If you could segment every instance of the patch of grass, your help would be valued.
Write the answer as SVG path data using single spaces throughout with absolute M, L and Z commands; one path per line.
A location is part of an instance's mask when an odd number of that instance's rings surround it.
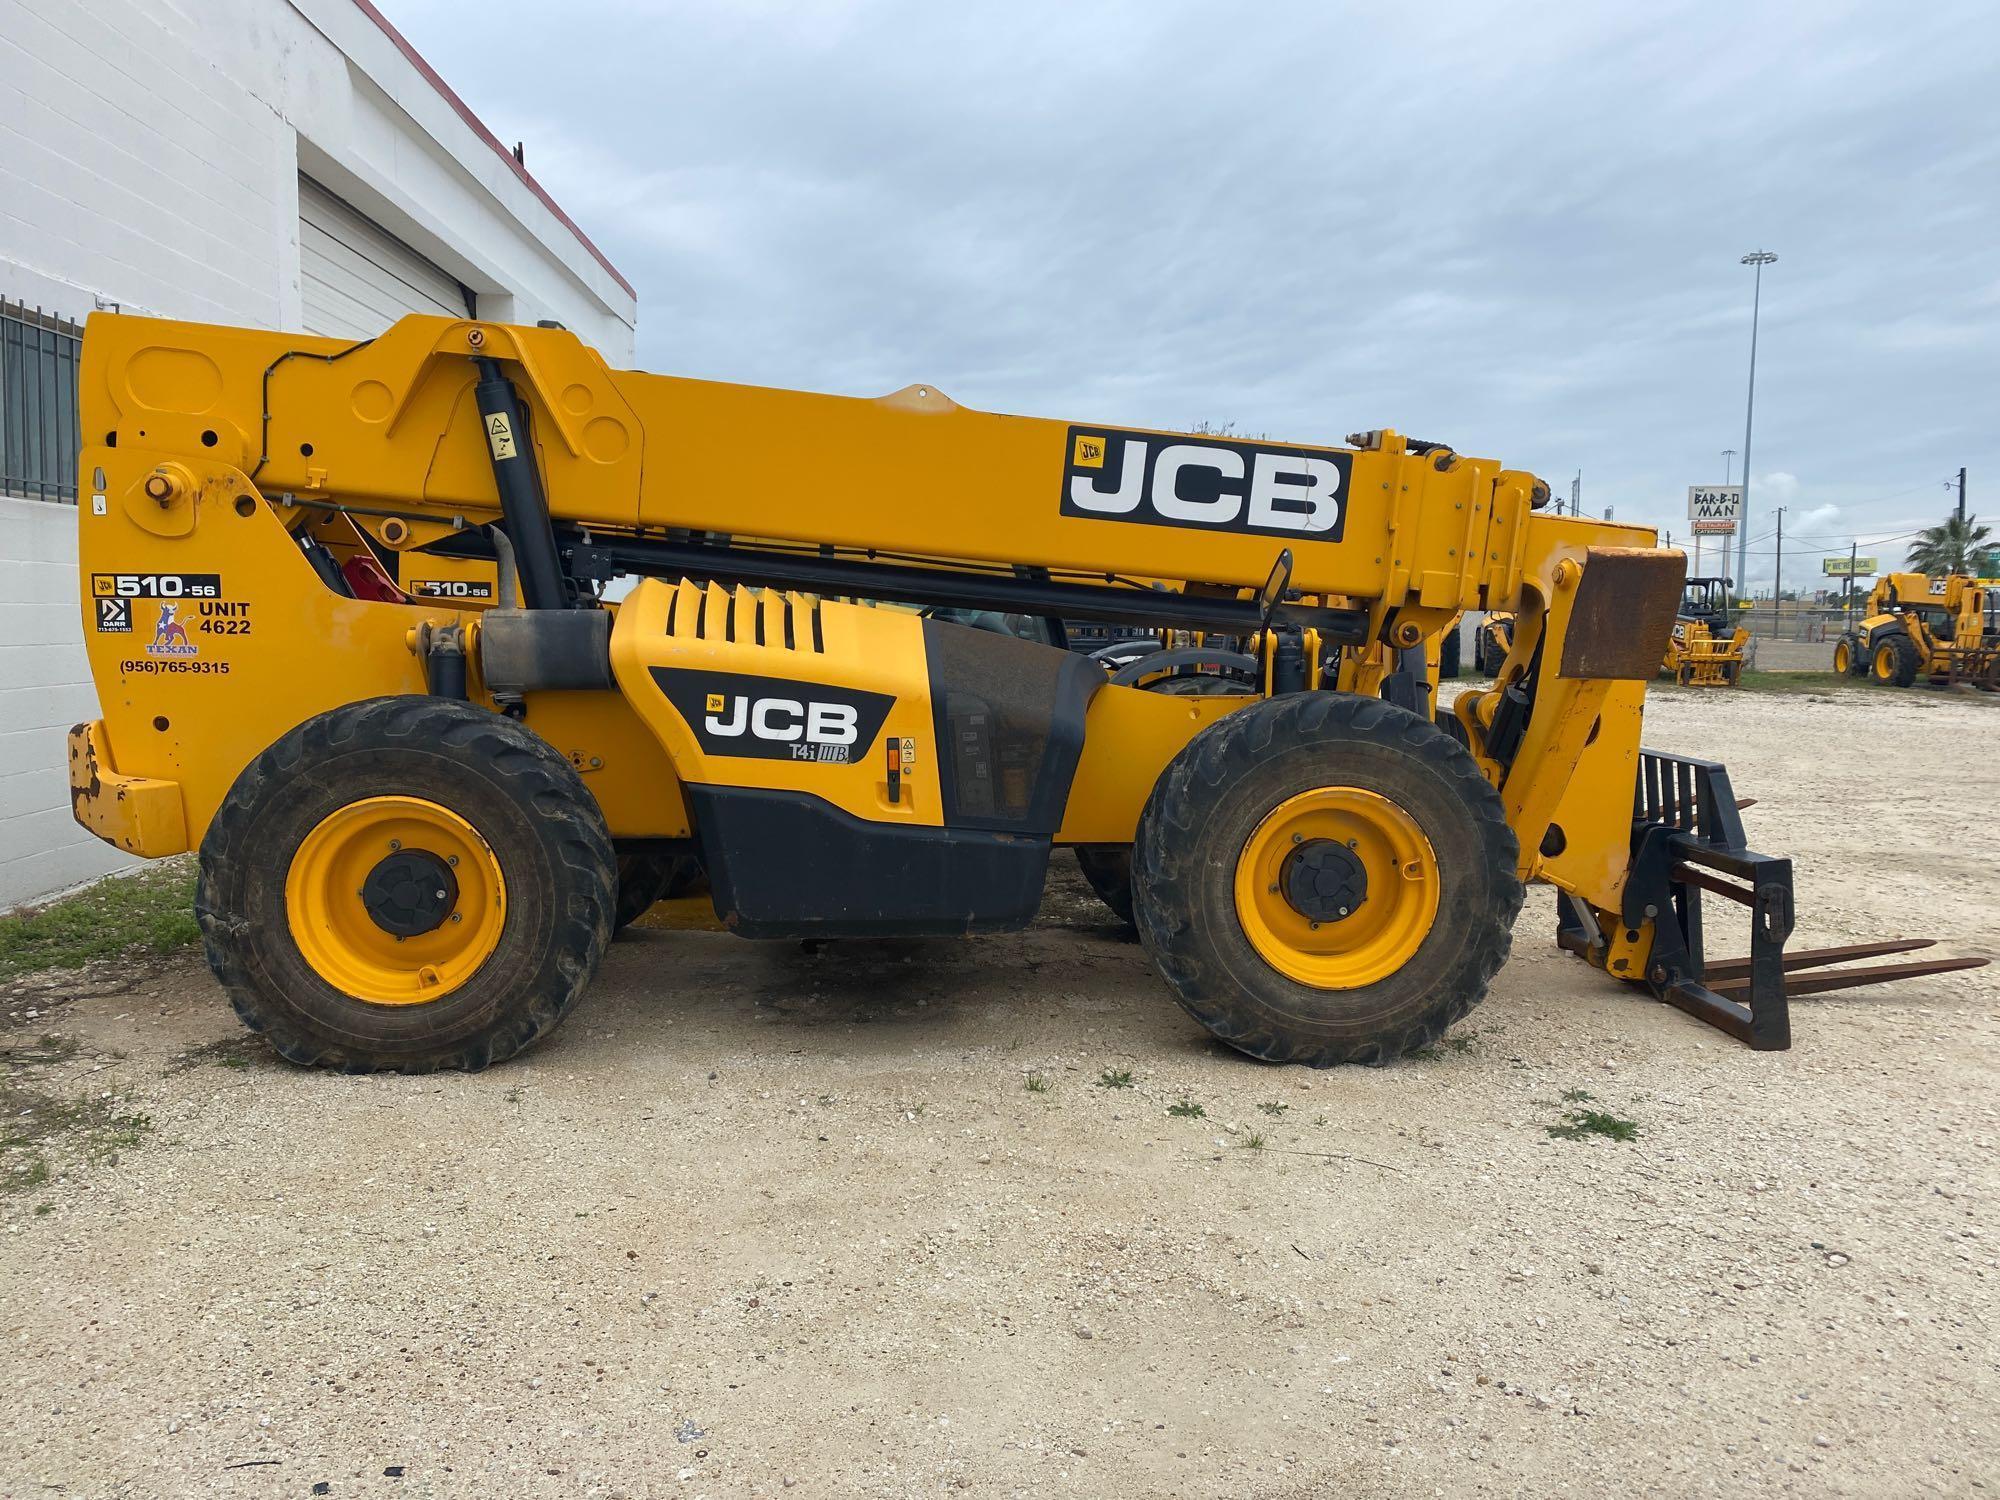
M 1100 1073 L 1097 1083 L 1099 1087 L 1107 1089 L 1129 1089 L 1134 1086 L 1132 1073 L 1128 1070 L 1114 1070 L 1106 1069 Z
M 91 960 L 135 952 L 164 953 L 191 945 L 200 939 L 192 907 L 196 874 L 192 857 L 161 862 L 128 876 L 103 880 L 89 889 L 29 911 L 0 918 L 0 980 L 34 972 L 78 967 Z
M 1198 1119 L 1206 1116 L 1205 1108 L 1201 1104 L 1185 1100 L 1180 1100 L 1168 1106 L 1166 1112 L 1170 1117 Z
M 1827 647 L 1829 667 L 1824 671 L 1771 671 L 1748 669 L 1741 674 L 1738 690 L 1780 694 L 1825 694 L 1860 690 L 1869 686 L 1864 679 L 1848 678 L 1833 672 L 1830 666 L 1832 647 Z M 1700 690 L 1726 692 L 1726 688 Z
M 38 1189 L 53 1177 L 49 1149 L 62 1147 L 93 1164 L 113 1160 L 121 1152 L 139 1147 L 154 1129 L 149 1114 L 117 1111 L 114 1101 L 101 1098 L 66 1099 L 16 1087 L 0 1087 L 0 1180 L 0 1195 L 10 1196 Z
M 1024 1087 L 1026 1091 L 1035 1094 L 1046 1094 L 1050 1088 L 1050 1083 L 1043 1075 L 1036 1073 L 1028 1075 L 1024 1081 Z
M 1574 1104 L 1593 1101 L 1594 1096 L 1586 1090 L 1575 1088 L 1564 1090 L 1561 1095 L 1562 1102 Z
M 1548 1134 L 1553 1138 L 1575 1140 L 1591 1135 L 1599 1135 L 1619 1142 L 1629 1142 L 1637 1139 L 1640 1129 L 1637 1122 L 1597 1110 L 1572 1110 L 1566 1112 L 1564 1123 L 1547 1127 Z
M 46 1156 L 37 1150 L 23 1154 L 18 1160 L 8 1162 L 0 1172 L 0 1195 L 11 1196 L 27 1193 L 45 1185 L 50 1180 L 52 1173 Z
M 167 1065 L 166 1072 L 170 1074 L 184 1072 L 205 1064 L 213 1064 L 233 1070 L 243 1070 L 250 1066 L 256 1051 L 263 1045 L 256 1037 L 246 1034 L 229 1037 L 188 1049 L 175 1056 Z
M 1277 1101 L 1266 1101 L 1258 1104 L 1257 1108 L 1267 1115 L 1275 1118 L 1281 1116 L 1290 1109 L 1290 1105 L 1286 1103 Z
M 1447 1052 L 1457 1055 L 1468 1055 L 1472 1050 L 1476 1032 L 1467 1031 L 1448 1035 L 1431 1045 L 1412 1049 L 1404 1055 L 1412 1059 L 1425 1061 L 1436 1060 Z
M 1262 1150 L 1266 1144 L 1266 1137 L 1261 1132 L 1253 1132 L 1244 1138 L 1240 1143 L 1243 1149 L 1254 1150 Z
M 93 1161 L 106 1159 L 119 1151 L 137 1148 L 154 1129 L 152 1117 L 144 1113 L 127 1113 L 113 1116 L 100 1128 L 92 1132 L 87 1153 Z
M 44 1033 L 36 1042 L 0 1047 L 0 1063 L 12 1067 L 45 1065 L 63 1062 L 74 1056 L 80 1048 L 76 1038 Z

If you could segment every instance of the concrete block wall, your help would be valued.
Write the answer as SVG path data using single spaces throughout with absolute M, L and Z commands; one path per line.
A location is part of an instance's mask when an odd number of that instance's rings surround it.
M 77 512 L 73 506 L 0 497 L 0 911 L 139 862 L 87 834 L 70 816 L 65 739 L 71 725 L 97 716 L 97 702 L 82 643 L 78 586 Z

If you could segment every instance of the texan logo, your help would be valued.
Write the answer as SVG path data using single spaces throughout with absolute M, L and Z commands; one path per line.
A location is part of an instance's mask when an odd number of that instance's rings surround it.
M 198 654 L 198 648 L 190 641 L 186 628 L 177 617 L 179 606 L 172 603 L 161 603 L 153 637 L 146 649 L 149 655 L 160 656 L 192 657 Z

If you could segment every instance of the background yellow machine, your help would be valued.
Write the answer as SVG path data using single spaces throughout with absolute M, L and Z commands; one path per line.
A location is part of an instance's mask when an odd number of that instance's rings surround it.
M 1684 589 L 1659 670 L 1683 686 L 1737 686 L 1747 659 L 1750 631 L 1730 625 L 1728 615 L 1729 578 L 1693 577 L 1685 580 Z M 1488 675 L 1497 675 L 1511 650 L 1514 622 L 1512 615 L 1496 611 L 1487 615 L 1479 627 L 1478 654 L 1480 669 Z
M 1732 580 L 1722 577 L 1694 577 L 1687 579 L 1661 669 L 1682 686 L 1736 686 L 1740 680 L 1750 640 L 1749 630 L 1732 624 L 1729 617 L 1729 591 Z
M 1969 683 L 1988 690 L 2000 690 L 2000 580 L 1983 580 L 1962 575 L 1934 576 L 1917 573 L 1895 573 L 1882 576 L 1873 588 L 1863 621 L 1835 642 L 1834 670 L 1885 686 L 1907 687 L 1920 680 L 1939 685 Z
M 1782 953 L 1792 923 L 1789 863 L 1750 852 L 1721 766 L 1640 750 L 1641 707 L 1680 599 L 1684 561 L 1643 530 L 1548 514 L 1533 476 L 1381 430 L 1332 448 L 1239 441 L 970 412 L 925 385 L 867 401 L 613 371 L 568 332 L 412 316 L 369 343 L 96 315 L 84 339 L 80 531 L 86 639 L 105 718 L 71 735 L 76 817 L 117 846 L 151 857 L 200 848 L 198 911 L 209 960 L 243 1019 L 288 1059 L 350 1069 L 476 1067 L 510 1056 L 555 1026 L 585 988 L 619 919 L 649 898 L 663 861 L 698 853 L 722 921 L 748 937 L 985 932 L 1031 921 L 1054 846 L 1125 851 L 1138 934 L 1177 999 L 1221 1038 L 1267 1060 L 1380 1062 L 1431 1040 L 1478 1001 L 1506 955 L 1527 880 L 1559 888 L 1564 946 L 1762 1048 L 1788 1044 L 1785 971 L 1831 955 Z M 1238 642 L 1236 692 L 1153 691 L 1185 662 L 1146 657 L 1111 672 L 1081 655 L 975 623 L 985 617 L 1087 619 Z M 1498 681 L 1434 722 L 1432 642 L 1463 609 L 1510 610 L 1514 635 Z M 1708 962 L 1699 911 L 1704 891 L 1752 908 L 1750 956 Z M 1819 976 L 1817 988 L 1897 976 L 1909 966 Z

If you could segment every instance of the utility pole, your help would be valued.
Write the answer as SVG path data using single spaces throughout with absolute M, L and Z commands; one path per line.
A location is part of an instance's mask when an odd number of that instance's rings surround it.
M 1961 466 L 1958 471 L 1957 478 L 1957 496 L 1956 519 L 1962 531 L 1966 518 L 1965 510 L 1966 494 L 1966 466 Z
M 1851 629 L 1855 587 L 1854 583 L 1858 546 L 1858 540 L 1851 539 L 1850 552 L 1850 566 L 1847 572 L 1845 602 L 1845 625 Z
M 1580 500 L 1581 470 L 1579 469 L 1574 477 L 1572 485 L 1570 515 L 1575 516 L 1580 515 Z
M 1773 602 L 1774 610 L 1774 634 L 1782 635 L 1782 559 L 1784 507 L 1778 507 L 1776 513 L 1776 550 L 1775 554 Z
M 1776 261 L 1777 254 L 1760 249 L 1742 257 L 1740 263 L 1753 266 L 1755 274 L 1753 286 L 1753 321 L 1746 414 L 1745 444 L 1742 454 L 1745 460 L 1742 503 L 1739 516 L 1738 579 L 1747 578 L 1747 547 L 1749 524 L 1750 474 L 1754 409 L 1754 390 L 1758 327 L 1761 298 L 1761 274 L 1763 267 Z
M 1731 482 L 1733 458 L 1738 450 L 1730 449 L 1724 449 L 1721 455 L 1725 457 L 1725 487 Z

